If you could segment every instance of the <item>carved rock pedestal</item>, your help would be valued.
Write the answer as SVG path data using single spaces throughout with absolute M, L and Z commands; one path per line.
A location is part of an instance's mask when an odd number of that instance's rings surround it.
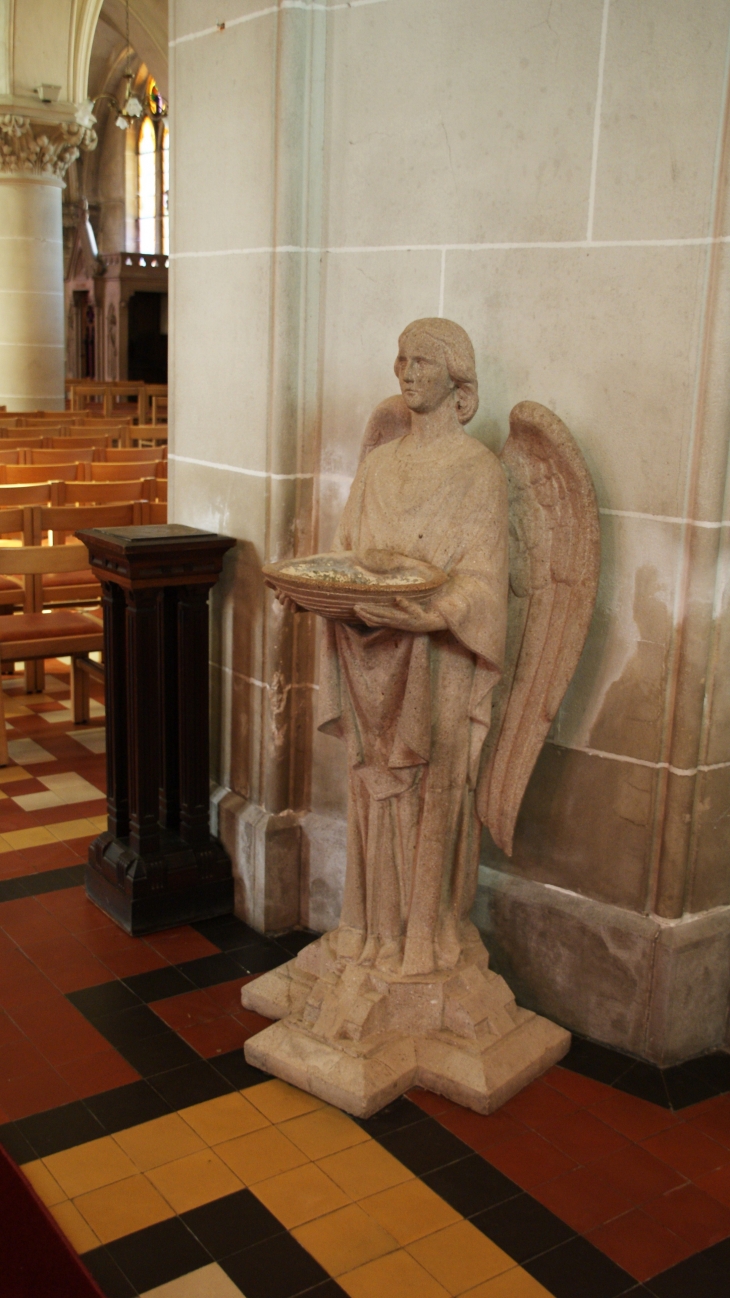
M 279 1021 L 245 1042 L 247 1061 L 359 1117 L 368 1117 L 416 1084 L 484 1114 L 490 1113 L 561 1058 L 570 1047 L 570 1033 L 518 1005 L 504 980 L 490 970 L 488 954 L 474 928 L 456 967 L 426 975 L 404 977 L 360 965 L 335 961 L 329 933 L 303 950 L 297 958 L 242 988 L 242 1005 Z

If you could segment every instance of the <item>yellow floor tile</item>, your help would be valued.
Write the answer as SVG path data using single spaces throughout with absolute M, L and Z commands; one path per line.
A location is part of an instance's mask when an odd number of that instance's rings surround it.
M 463 1220 L 409 1245 L 407 1251 L 446 1288 L 450 1295 L 460 1295 L 481 1283 L 514 1267 L 514 1260 L 501 1250 L 469 1222 Z
M 324 1102 L 278 1079 L 274 1079 L 246 1089 L 246 1098 L 253 1104 L 273 1123 L 278 1123 L 325 1106 Z
M 39 827 L 5 832 L 3 837 L 13 850 L 20 850 L 32 847 L 58 842 L 45 827 Z
M 412 1179 L 414 1174 L 375 1141 L 370 1140 L 365 1143 L 317 1161 L 319 1167 L 340 1186 L 352 1199 L 359 1200 Z
M 107 831 L 108 823 L 108 818 L 106 814 L 102 815 L 96 816 L 89 818 L 96 831 L 101 832 Z
M 179 1214 L 244 1188 L 242 1182 L 217 1156 L 214 1151 L 206 1149 L 152 1170 L 147 1174 L 150 1181 Z
M 113 1138 L 140 1171 L 147 1171 L 206 1148 L 204 1141 L 175 1113 L 170 1113 L 159 1118 L 116 1133 Z
M 78 819 L 58 823 L 50 824 L 44 827 L 59 841 L 67 841 L 81 837 L 85 837 L 98 832 L 90 819 Z
M 260 1182 L 251 1187 L 253 1192 L 288 1230 L 345 1206 L 349 1201 L 340 1189 L 316 1166 L 310 1163 L 301 1167 Z
M 0 854 L 5 852 L 9 852 L 14 850 L 11 844 L 5 841 L 4 837 L 0 835 Z
M 34 778 L 26 769 L 21 766 L 9 766 L 4 768 L 0 768 L 0 785 Z
M 215 1146 L 215 1152 L 229 1166 L 245 1185 L 250 1186 L 261 1180 L 267 1179 L 302 1165 L 308 1161 L 306 1155 L 282 1135 L 278 1128 L 269 1125 L 262 1129 Z
M 294 1229 L 291 1233 L 331 1276 L 335 1277 L 397 1249 L 397 1241 L 357 1205 L 353 1204 Z
M 7 799 L 9 795 L 5 793 L 0 790 L 0 800 Z
M 511 1270 L 481 1284 L 465 1293 L 462 1298 L 552 1298 L 550 1292 L 518 1265 Z
M 135 1175 L 138 1169 L 111 1137 L 104 1137 L 49 1156 L 43 1160 L 47 1168 L 69 1198 L 74 1197 Z
M 338 1284 L 352 1298 L 449 1298 L 448 1292 L 406 1252 L 399 1250 L 365 1265 L 347 1274 L 338 1276 Z
M 300 1148 L 310 1159 L 317 1160 L 345 1149 L 362 1144 L 371 1139 L 347 1114 L 327 1106 L 289 1120 L 280 1125 L 280 1129 L 285 1136 Z
M 462 1220 L 461 1216 L 438 1195 L 417 1178 L 360 1201 L 360 1206 L 394 1236 L 400 1245 L 406 1245 Z
M 257 1108 L 252 1105 L 237 1091 L 181 1110 L 179 1116 L 209 1145 L 214 1145 L 268 1126 L 268 1121 Z
M 65 1200 L 67 1195 L 49 1171 L 42 1160 L 38 1159 L 22 1166 L 22 1171 L 44 1204 L 50 1207 Z
M 66 1237 L 77 1252 L 82 1253 L 98 1247 L 100 1241 L 73 1203 L 65 1201 L 49 1208 L 52 1214 Z
M 175 1216 L 173 1209 L 142 1174 L 81 1196 L 73 1202 L 103 1244 Z

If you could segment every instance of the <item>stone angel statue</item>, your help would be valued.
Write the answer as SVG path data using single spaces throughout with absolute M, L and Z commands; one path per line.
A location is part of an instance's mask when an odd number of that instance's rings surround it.
M 599 562 L 598 515 L 593 487 L 580 451 L 565 425 L 545 407 L 525 400 L 511 411 L 509 439 L 499 457 L 462 430 L 479 407 L 474 349 L 462 327 L 441 318 L 410 323 L 400 336 L 395 371 L 402 392 L 379 405 L 367 424 L 359 466 L 334 541 L 333 554 L 354 555 L 377 569 L 368 556 L 392 555 L 433 567 L 444 579 L 427 598 L 401 593 L 355 601 L 351 618 L 325 620 L 320 681 L 320 728 L 345 740 L 349 774 L 348 848 L 341 924 L 286 966 L 245 987 L 243 1003 L 283 1020 L 247 1043 L 246 1058 L 356 1112 L 371 1112 L 415 1080 L 487 1112 L 566 1051 L 569 1034 L 517 1007 L 505 983 L 488 969 L 488 956 L 469 917 L 475 897 L 482 825 L 509 856 L 520 800 L 582 649 L 595 602 Z M 465 1083 L 466 1058 L 478 1057 L 481 1080 Z M 409 1041 L 409 1068 L 393 1062 Z M 277 588 L 276 572 L 269 568 L 266 578 Z

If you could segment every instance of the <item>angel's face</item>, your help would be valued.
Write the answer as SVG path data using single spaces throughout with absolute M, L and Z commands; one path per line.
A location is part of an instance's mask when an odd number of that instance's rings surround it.
M 437 341 L 424 334 L 414 334 L 402 339 L 398 356 L 394 367 L 405 402 L 413 412 L 425 414 L 437 409 L 454 393 L 455 385 L 449 374 L 442 348 Z

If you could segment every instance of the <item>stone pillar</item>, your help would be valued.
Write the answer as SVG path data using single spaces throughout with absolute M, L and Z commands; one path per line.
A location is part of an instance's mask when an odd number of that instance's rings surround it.
M 0 404 L 11 410 L 64 409 L 65 344 L 64 337 L 63 258 L 61 193 L 67 168 L 83 148 L 94 147 L 96 135 L 74 122 L 48 123 L 8 114 L 0 118 Z

